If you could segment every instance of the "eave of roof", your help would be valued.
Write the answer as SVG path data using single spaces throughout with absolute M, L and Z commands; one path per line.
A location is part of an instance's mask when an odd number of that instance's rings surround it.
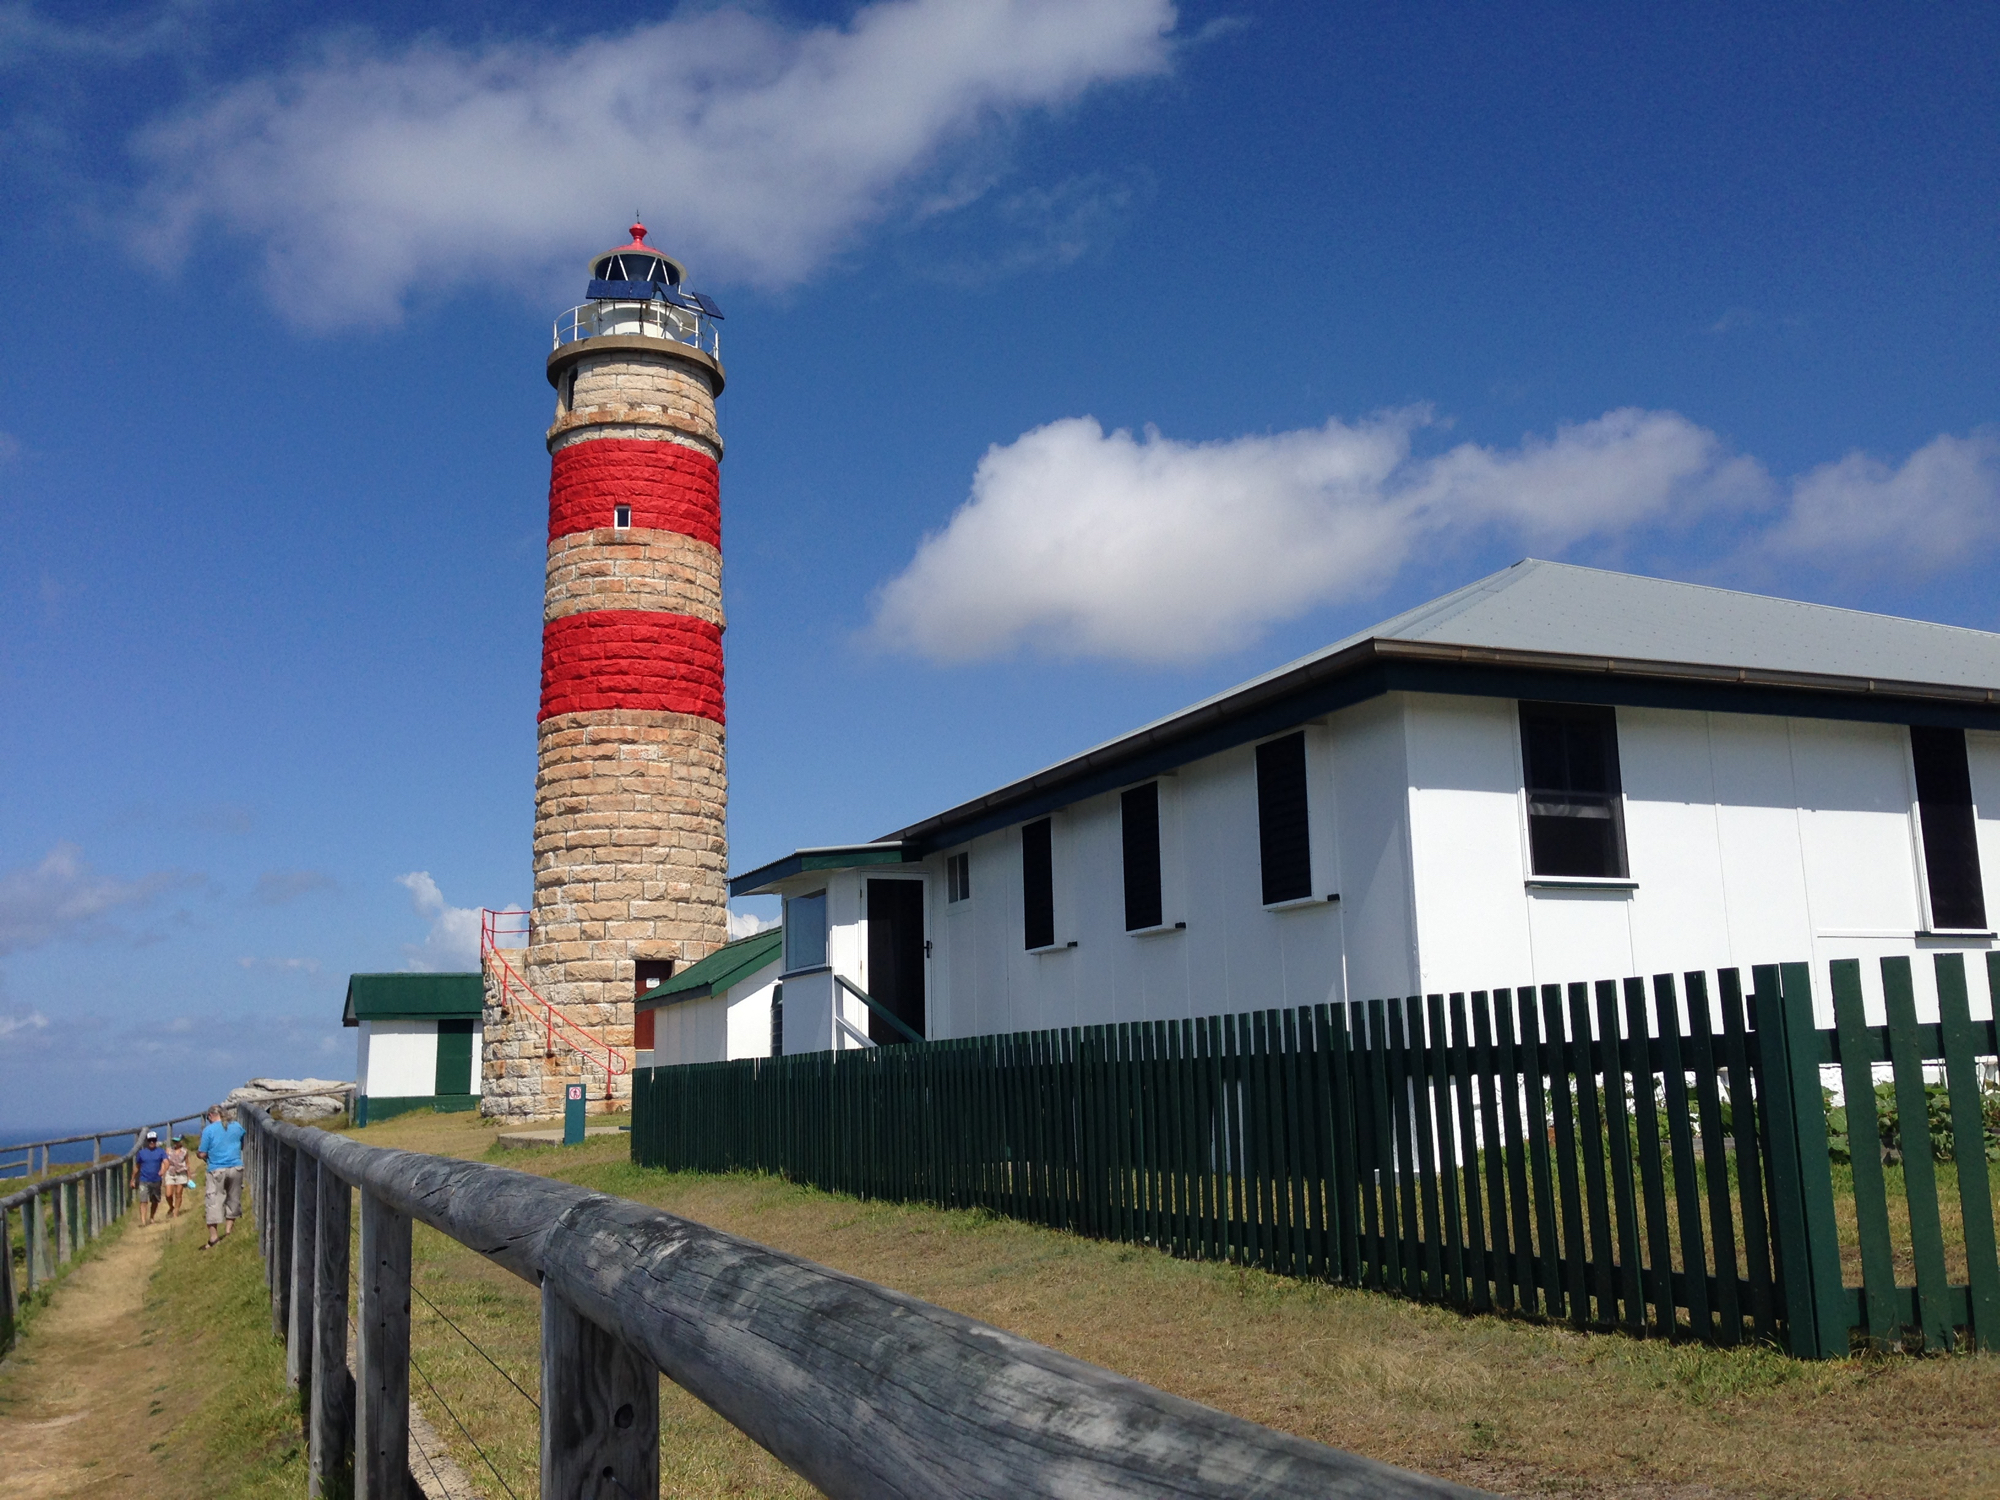
M 774 928 L 727 944 L 670 979 L 647 990 L 639 996 L 638 1003 L 645 1007 L 691 1000 L 726 991 L 744 978 L 777 961 L 782 942 L 782 928 Z
M 906 853 L 900 840 L 892 838 L 862 844 L 818 847 L 800 849 L 731 879 L 729 889 L 732 897 L 766 894 L 779 883 L 805 873 L 823 872 L 906 862 Z

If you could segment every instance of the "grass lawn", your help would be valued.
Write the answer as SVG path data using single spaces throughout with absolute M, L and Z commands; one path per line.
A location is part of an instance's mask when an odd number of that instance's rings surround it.
M 140 1349 L 167 1353 L 169 1366 L 154 1392 L 150 1411 L 172 1422 L 155 1447 L 161 1468 L 160 1483 L 147 1489 L 149 1500 L 248 1500 L 305 1494 L 307 1462 L 299 1402 L 285 1382 L 285 1348 L 271 1333 L 269 1294 L 264 1283 L 254 1220 L 246 1217 L 213 1253 L 202 1251 L 201 1201 L 193 1196 L 193 1219 L 169 1236 L 146 1293 Z
M 674 1174 L 632 1167 L 624 1137 L 541 1151 L 500 1151 L 492 1127 L 466 1115 L 407 1115 L 354 1133 L 367 1142 L 500 1162 L 635 1199 L 816 1260 L 1022 1334 L 1190 1398 L 1330 1444 L 1506 1493 L 1659 1497 L 1730 1495 L 1931 1497 L 2000 1491 L 2000 1361 L 1988 1356 L 1800 1363 L 1768 1351 L 1670 1346 L 1457 1314 L 1372 1293 L 1309 1284 L 1097 1242 L 980 1214 L 861 1202 L 761 1177 Z M 493 1496 L 533 1494 L 536 1468 L 537 1302 L 534 1289 L 422 1226 L 416 1229 L 412 1388 L 473 1479 Z M 678 1496 L 811 1494 L 809 1488 L 671 1384 L 662 1391 L 663 1493 Z M 446 1319 L 493 1357 L 490 1365 Z

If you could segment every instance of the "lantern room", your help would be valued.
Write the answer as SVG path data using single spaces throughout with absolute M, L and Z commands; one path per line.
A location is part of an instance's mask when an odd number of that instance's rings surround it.
M 587 301 L 557 321 L 555 344 L 603 336 L 658 337 L 696 346 L 719 358 L 719 323 L 723 313 L 710 297 L 684 289 L 685 268 L 675 259 L 646 242 L 647 228 L 641 221 L 630 226 L 631 241 L 591 258 Z

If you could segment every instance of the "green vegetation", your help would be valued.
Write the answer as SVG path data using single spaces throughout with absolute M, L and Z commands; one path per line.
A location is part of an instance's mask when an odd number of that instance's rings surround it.
M 145 1297 L 140 1347 L 167 1351 L 167 1378 L 159 1383 L 152 1411 L 178 1416 L 155 1446 L 164 1482 L 148 1491 L 149 1500 L 262 1500 L 270 1496 L 305 1495 L 305 1448 L 298 1400 L 285 1381 L 283 1346 L 271 1333 L 269 1296 L 263 1280 L 254 1222 L 248 1218 L 211 1253 L 203 1251 L 198 1198 L 195 1219 L 170 1235 Z
M 1924 1129 L 1933 1155 L 1941 1163 L 1955 1160 L 1956 1145 L 1949 1087 L 1941 1083 L 1927 1083 L 1923 1088 L 1925 1111 Z M 1894 1082 L 1877 1083 L 1873 1091 L 1877 1130 L 1884 1162 L 1900 1165 L 1905 1151 L 1899 1101 Z M 1848 1108 L 1834 1105 L 1832 1089 L 1821 1089 L 1827 1118 L 1830 1149 L 1834 1162 L 1847 1163 L 1853 1159 Z M 1984 1152 L 1986 1160 L 2000 1162 L 2000 1087 L 1989 1084 L 1980 1089 Z

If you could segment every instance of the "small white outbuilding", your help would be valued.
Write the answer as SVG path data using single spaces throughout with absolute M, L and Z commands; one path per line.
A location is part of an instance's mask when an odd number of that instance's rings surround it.
M 414 1109 L 469 1110 L 476 1108 L 480 1096 L 482 1024 L 484 994 L 482 974 L 379 973 L 350 975 L 342 1024 L 358 1029 L 356 1123 L 363 1125 Z

